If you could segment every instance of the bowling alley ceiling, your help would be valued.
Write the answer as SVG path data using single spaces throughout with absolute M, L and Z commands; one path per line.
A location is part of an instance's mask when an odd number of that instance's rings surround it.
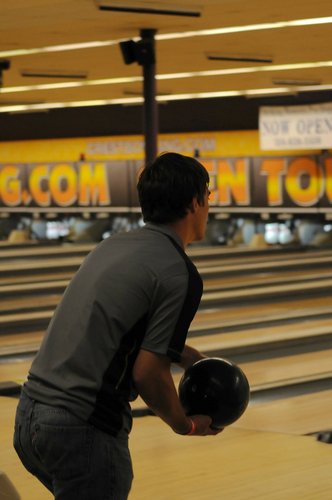
M 0 92 L 0 113 L 23 111 L 31 112 L 42 109 L 120 104 L 125 105 L 136 105 L 142 101 L 142 66 L 136 63 L 125 65 L 119 45 L 119 41 L 140 40 L 141 29 L 155 30 L 157 92 L 160 102 L 218 97 L 225 99 L 234 96 L 244 96 L 249 99 L 269 95 L 298 95 L 304 92 L 315 94 L 332 90 L 332 0 L 157 0 L 151 1 L 125 0 L 2 0 L 0 4 L 0 67 L 2 71 L 2 84 Z

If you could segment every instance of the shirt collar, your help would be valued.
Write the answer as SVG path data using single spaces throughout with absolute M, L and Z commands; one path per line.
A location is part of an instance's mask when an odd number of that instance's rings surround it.
M 183 248 L 183 244 L 181 240 L 175 231 L 168 226 L 169 225 L 157 224 L 149 222 L 145 224 L 144 229 L 153 230 L 164 234 L 170 237 L 182 248 Z

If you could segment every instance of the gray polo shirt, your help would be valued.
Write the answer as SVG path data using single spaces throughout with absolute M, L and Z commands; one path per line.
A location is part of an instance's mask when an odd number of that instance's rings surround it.
M 131 425 L 129 400 L 134 400 L 137 395 L 131 376 L 133 365 L 140 349 L 166 355 L 175 362 L 180 360 L 189 327 L 199 305 L 202 293 L 202 281 L 195 267 L 183 250 L 177 235 L 166 226 L 148 224 L 139 230 L 114 235 L 100 243 L 86 258 L 67 288 L 55 312 L 39 351 L 32 365 L 24 389 L 30 397 L 43 403 L 66 408 L 74 414 L 108 433 L 115 435 L 124 427 L 129 433 Z

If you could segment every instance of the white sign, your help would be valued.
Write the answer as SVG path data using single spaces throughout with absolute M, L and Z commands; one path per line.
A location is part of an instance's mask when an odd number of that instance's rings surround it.
M 261 150 L 324 149 L 332 148 L 332 103 L 325 104 L 300 106 L 270 107 L 261 107 L 259 111 L 259 128 L 260 146 Z

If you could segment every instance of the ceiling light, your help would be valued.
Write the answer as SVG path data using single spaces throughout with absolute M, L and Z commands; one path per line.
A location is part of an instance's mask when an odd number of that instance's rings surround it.
M 60 102 L 24 105 L 0 106 L 0 113 L 6 113 L 14 111 L 28 111 L 33 112 L 42 109 L 57 109 L 79 107 L 106 106 L 107 105 L 121 105 L 140 104 L 144 102 L 143 97 L 132 97 L 128 98 L 121 98 L 105 100 L 78 101 L 68 102 Z M 183 100 L 189 100 L 211 98 L 223 98 L 241 96 L 261 96 L 281 94 L 288 94 L 293 91 L 286 87 L 284 88 L 277 88 L 237 90 L 232 90 L 212 92 L 206 92 L 188 93 L 168 95 L 158 95 L 155 99 L 159 102 Z M 328 85 L 312 86 L 301 86 L 294 88 L 295 92 L 319 91 L 326 90 L 332 90 L 332 84 Z
M 89 80 L 82 82 L 66 82 L 56 83 L 42 84 L 38 84 L 27 86 L 5 87 L 2 93 L 11 93 L 31 91 L 40 90 L 49 90 L 69 88 L 82 87 L 98 85 L 107 85 L 127 83 L 132 83 L 139 82 L 143 81 L 143 77 L 140 76 L 136 77 L 123 77 L 113 78 L 94 80 Z
M 276 85 L 300 86 L 304 86 L 319 85 L 321 84 L 321 81 L 317 80 L 308 80 L 288 79 L 272 79 L 272 83 Z
M 156 75 L 156 80 L 169 80 L 189 78 L 204 77 L 220 76 L 251 73 L 269 71 L 280 71 L 298 69 L 309 69 L 323 67 L 332 67 L 332 61 L 318 61 L 314 62 L 307 62 L 291 64 L 277 65 L 244 67 L 240 68 L 229 68 L 218 70 L 211 70 L 192 72 L 185 72 L 164 74 Z M 94 80 L 88 80 L 81 82 L 77 81 L 43 84 L 38 84 L 27 86 L 5 87 L 1 89 L 1 94 L 32 91 L 49 90 L 90 86 L 99 85 L 112 85 L 117 84 L 143 82 L 143 76 L 136 76 L 134 77 L 119 77 Z M 315 81 L 307 81 L 303 85 L 318 84 Z M 280 80 L 284 82 L 288 80 Z M 300 80 L 298 85 L 301 85 Z M 284 83 L 278 83 L 282 85 Z
M 157 75 L 155 79 L 162 80 L 182 78 L 203 77 L 230 75 L 263 72 L 279 71 L 299 69 L 310 69 L 324 67 L 332 67 L 332 60 L 327 61 L 305 62 L 299 63 L 285 64 L 262 66 L 241 67 L 235 68 L 229 68 L 221 69 L 190 72 L 174 73 Z
M 129 5 L 125 6 L 120 4 L 118 5 L 113 3 L 113 5 L 107 4 L 102 4 L 98 5 L 99 10 L 104 11 L 111 11 L 129 13 L 147 14 L 166 15 L 178 16 L 195 17 L 200 17 L 202 12 L 180 9 L 171 9 L 169 8 L 165 9 L 158 6 L 154 7 L 147 7 L 136 5 Z
M 88 71 L 76 71 L 56 70 L 46 70 L 38 69 L 40 70 L 34 69 L 36 70 L 30 69 L 21 69 L 20 73 L 22 77 L 31 77 L 54 78 L 67 78 L 86 79 L 88 75 Z
M 243 32 L 265 30 L 277 29 L 323 24 L 327 24 L 332 23 L 332 15 L 327 17 L 305 19 L 301 19 L 295 20 L 266 23 L 238 26 L 209 29 L 176 33 L 162 34 L 158 35 L 155 39 L 161 40 L 165 40 L 198 36 L 211 36 Z
M 19 100 L 21 101 L 13 100 L 5 100 L 1 99 L 1 105 L 7 105 L 5 106 L 13 105 L 11 106 L 22 105 L 27 105 L 40 104 L 44 104 L 45 102 L 46 101 L 38 100 Z
M 212 29 L 185 31 L 187 32 L 180 32 L 157 34 L 155 39 L 160 41 L 165 40 L 185 38 L 200 36 L 210 36 L 261 30 L 274 29 L 279 29 L 291 27 L 296 27 L 323 24 L 328 24 L 332 23 L 332 16 L 318 18 L 302 19 L 269 23 L 254 24 L 241 26 L 225 27 Z M 0 57 L 9 57 L 29 55 L 38 53 L 53 52 L 58 52 L 63 51 L 102 47 L 106 46 L 117 45 L 125 39 L 96 41 L 59 45 L 28 49 L 17 49 L 4 51 L 0 52 Z M 139 40 L 138 36 L 132 40 Z
M 210 53 L 212 54 L 207 54 L 206 56 L 208 60 L 226 61 L 245 62 L 272 63 L 274 60 L 270 57 L 251 56 L 235 55 L 225 55 L 214 53 Z
M 143 92 L 141 91 L 137 91 L 128 89 L 124 89 L 123 91 L 123 95 L 138 96 L 143 96 Z M 171 92 L 158 92 L 158 95 L 170 95 L 173 93 Z
M 109 46 L 116 45 L 124 39 L 116 39 L 118 40 L 96 41 L 84 42 L 78 43 L 49 46 L 36 48 L 26 49 L 16 49 L 5 51 L 0 52 L 0 57 L 10 57 L 31 55 L 40 53 L 44 53 L 61 52 L 73 50 L 80 50 L 92 48 L 100 48 L 105 46 Z

